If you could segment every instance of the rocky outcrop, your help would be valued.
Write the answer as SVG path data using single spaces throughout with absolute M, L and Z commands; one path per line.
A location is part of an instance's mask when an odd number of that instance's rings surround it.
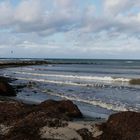
M 3 124 L 1 123 L 6 124 L 10 124 L 16 121 L 21 118 L 25 118 L 23 117 L 26 116 L 30 111 L 31 113 L 31 107 L 27 105 L 25 105 L 19 102 L 15 101 L 0 101 L 0 123 Z
M 75 105 L 70 101 L 57 101 L 49 100 L 37 105 L 28 105 L 15 101 L 11 101 L 5 102 L 7 101 L 1 101 L 0 104 L 0 126 L 2 126 L 2 128 L 0 132 L 0 138 L 8 140 L 14 139 L 15 140 L 23 139 L 34 140 L 39 140 L 40 138 L 39 129 L 45 126 L 50 127 L 63 127 L 67 126 L 67 124 L 66 120 L 70 120 L 74 117 L 82 117 L 82 115 L 80 111 L 76 105 Z M 7 129 L 6 134 L 2 131 L 3 130 Z
M 133 112 L 129 112 L 129 111 L 127 112 L 123 112 L 111 115 L 106 123 L 102 124 L 101 128 L 103 131 L 104 132 L 102 136 L 101 135 L 101 140 L 140 140 L 140 113 Z
M 59 101 L 49 100 L 37 105 L 29 105 L 25 104 L 15 101 L 0 101 L 0 139 L 5 140 L 31 140 L 54 139 L 61 139 L 68 140 L 66 139 L 89 140 L 140 140 L 140 113 L 132 112 L 123 112 L 111 115 L 106 123 L 100 125 L 94 124 L 90 125 L 84 124 L 75 124 L 75 122 L 69 121 L 73 118 L 81 118 L 82 114 L 76 105 L 71 102 L 72 101 L 67 100 Z
M 24 119 L 22 118 L 28 119 L 32 119 L 41 118 L 45 119 L 46 118 L 60 118 L 64 120 L 69 120 L 76 117 L 79 118 L 83 117 L 82 116 L 82 114 L 80 111 L 77 106 L 70 101 L 68 100 L 56 101 L 52 100 L 48 100 L 38 105 L 29 105 L 25 104 L 15 101 L 1 101 L 0 104 L 0 123 L 5 122 L 13 121 L 19 119 Z
M 0 78 L 0 96 L 16 96 L 16 92 L 13 87 L 9 84 L 7 84 L 9 83 L 4 80 L 1 80 Z

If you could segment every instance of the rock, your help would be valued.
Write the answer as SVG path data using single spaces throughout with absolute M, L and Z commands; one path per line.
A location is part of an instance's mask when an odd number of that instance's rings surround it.
M 93 138 L 92 133 L 87 130 L 89 129 L 84 128 L 77 131 L 79 133 L 83 140 L 95 140 L 95 138 Z
M 140 113 L 133 112 L 129 112 L 129 111 L 127 112 L 123 112 L 111 115 L 106 123 L 104 123 L 101 127 L 101 128 L 103 131 L 103 135 L 101 136 L 101 140 L 140 140 Z
M 30 121 L 31 120 L 38 120 L 38 119 L 42 120 L 56 118 L 58 119 L 69 120 L 75 117 L 82 117 L 82 114 L 76 105 L 75 105 L 70 101 L 57 101 L 49 100 L 37 105 L 28 105 L 15 101 L 1 101 L 0 104 L 0 123 L 7 122 L 12 122 L 19 120 L 23 120 L 23 118 Z
M 16 80 L 11 78 L 6 77 L 0 76 L 0 81 L 10 82 Z
M 55 116 L 59 114 L 61 114 L 61 116 L 64 115 L 62 116 L 73 118 L 81 118 L 82 116 L 82 114 L 78 108 L 74 103 L 73 105 L 73 102 L 69 100 L 56 101 L 52 100 L 48 100 L 44 102 L 39 105 L 40 108 L 45 109 L 47 110 L 49 115 L 51 116 Z
M 6 123 L 4 122 L 9 123 L 14 122 L 19 116 L 21 114 L 23 114 L 24 110 L 23 112 L 24 106 L 24 105 L 18 102 L 12 101 L 1 101 L 0 104 L 0 123 Z M 21 116 L 23 117 L 22 115 Z
M 78 117 L 82 117 L 82 114 L 76 105 L 71 102 L 72 101 L 67 100 L 59 101 L 49 100 L 37 105 L 28 105 L 15 101 L 0 101 L 0 139 L 5 140 L 27 140 L 38 140 L 45 139 L 45 136 L 50 136 L 48 135 L 56 134 L 55 135 L 57 139 L 58 134 L 66 134 L 63 136 L 67 136 L 67 138 L 71 138 L 69 137 L 76 138 L 86 140 L 140 140 L 140 113 L 132 112 L 121 112 L 110 116 L 107 122 L 100 125 L 97 125 L 99 129 L 99 131 L 97 131 L 95 127 L 91 127 L 84 125 L 81 129 L 81 126 L 79 129 L 80 124 L 76 126 L 78 128 L 75 128 L 75 125 L 70 124 L 70 122 L 66 121 L 72 119 L 70 118 Z M 75 137 L 72 137 L 72 134 L 75 134 Z
M 10 139 L 15 140 L 40 140 L 39 131 L 39 129 L 45 125 L 45 120 L 44 120 L 41 118 L 34 118 L 24 117 L 22 118 L 15 123 L 12 128 L 9 132 L 5 137 L 6 140 L 12 140 Z
M 16 92 L 10 84 L 8 84 L 8 82 L 2 80 L 2 82 L 0 79 L 0 96 L 16 96 Z
M 16 90 L 17 92 L 21 92 L 23 88 L 27 87 L 27 85 L 25 84 L 22 84 L 13 86 Z
M 66 120 L 75 117 L 82 117 L 82 115 L 80 111 L 76 105 L 75 105 L 70 101 L 56 101 L 50 100 L 42 103 L 38 105 L 27 105 L 15 101 L 7 102 L 6 101 L 0 102 L 0 122 L 1 126 L 9 126 L 5 128 L 10 128 L 7 133 L 0 134 L 0 138 L 3 137 L 3 140 L 12 140 L 10 139 L 17 140 L 21 139 L 36 140 L 40 140 L 40 132 L 39 130 L 45 126 L 51 128 L 63 128 L 68 126 L 67 121 L 64 120 Z

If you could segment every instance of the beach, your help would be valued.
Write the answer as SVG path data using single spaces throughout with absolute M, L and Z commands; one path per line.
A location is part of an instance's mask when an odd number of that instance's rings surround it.
M 88 60 L 80 59 L 82 60 L 52 59 L 45 60 L 43 59 L 11 59 L 10 62 L 11 67 L 0 70 L 0 75 L 7 77 L 14 78 L 17 80 L 10 82 L 14 86 L 21 85 L 25 86 L 18 94 L 16 98 L 23 101 L 28 102 L 33 102 L 37 104 L 42 102 L 48 99 L 53 99 L 58 100 L 65 99 L 72 100 L 80 109 L 84 115 L 92 118 L 94 117 L 106 119 L 110 115 L 117 112 L 122 111 L 133 111 L 140 112 L 140 103 L 139 105 L 140 97 L 140 88 L 139 84 L 140 74 L 140 61 L 120 60 Z M 7 62 L 6 63 L 8 66 L 9 60 L 2 60 Z
M 84 73 L 84 75 L 79 74 L 78 76 L 71 73 L 73 70 L 69 72 L 72 64 L 76 68 L 77 61 L 75 65 L 70 62 L 62 62 L 66 64 L 53 63 L 49 61 L 38 61 L 38 62 L 29 60 L 25 62 L 20 62 L 10 62 L 11 64 L 4 62 L 1 66 L 1 82 L 6 82 L 10 84 L 10 86 L 1 84 L 1 88 L 8 86 L 7 92 L 1 93 L 0 112 L 1 110 L 0 134 L 0 138 L 5 139 L 32 139 L 62 139 L 66 140 L 73 139 L 88 139 L 115 140 L 117 137 L 121 140 L 129 138 L 134 139 L 134 133 L 135 135 L 135 140 L 139 139 L 140 130 L 138 122 L 140 117 L 139 116 L 139 107 L 137 103 L 139 100 L 139 84 L 132 85 L 128 83 L 128 78 L 131 79 L 132 74 L 128 77 L 118 78 L 119 79 L 113 78 L 118 82 L 112 82 L 111 83 L 112 79 L 106 79 L 102 80 L 100 75 L 95 77 L 91 68 L 90 70 L 92 73 L 92 77 Z M 120 102 L 116 101 L 113 105 L 112 102 L 105 102 L 108 100 L 101 101 L 96 98 L 95 94 L 89 93 L 98 90 L 101 99 L 107 96 L 101 96 L 102 90 L 104 90 L 105 95 L 111 85 L 117 92 Z M 126 98 L 131 93 L 124 94 L 131 89 L 132 93 L 137 96 L 136 100 L 129 102 L 128 98 L 132 97 Z M 119 93 L 119 89 L 115 89 L 119 87 L 125 98 L 127 103 L 126 105 L 125 99 L 122 103 Z M 116 96 L 114 97 L 109 93 L 110 97 L 113 102 L 113 98 L 117 98 Z M 63 75 L 57 72 L 61 71 L 63 66 Z M 96 63 L 92 64 L 88 65 L 89 68 Z M 68 65 L 67 66 L 64 72 L 64 65 Z M 85 96 L 83 95 L 82 90 L 87 95 Z M 84 82 L 79 84 L 79 80 Z M 127 128 L 123 129 L 124 124 Z M 76 72 L 76 70 L 75 74 L 78 72 L 78 68 Z M 121 81 L 121 88 L 120 85 L 120 79 Z M 71 82 L 66 80 L 71 80 Z M 118 130 L 121 129 L 121 132 Z M 114 116 L 111 114 L 115 114 Z M 135 133 L 135 129 L 137 130 Z

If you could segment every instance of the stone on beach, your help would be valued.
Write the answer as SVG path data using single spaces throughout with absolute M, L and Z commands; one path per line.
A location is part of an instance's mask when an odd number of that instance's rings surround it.
M 103 133 L 104 132 L 101 138 L 101 140 L 140 140 L 140 113 L 133 112 L 127 111 L 129 112 L 122 112 L 115 114 L 111 115 L 106 123 L 105 122 L 102 126 Z
M 52 100 L 48 100 L 44 102 L 39 105 L 39 107 L 43 109 L 44 108 L 46 108 L 50 113 L 51 114 L 54 116 L 58 114 L 56 113 L 60 114 L 64 114 L 66 116 L 71 118 L 72 117 L 77 118 L 75 117 L 80 118 L 82 117 L 82 114 L 78 108 L 74 103 L 73 105 L 73 102 L 69 100 L 56 101 Z
M 0 79 L 0 96 L 16 96 L 16 92 L 12 86 L 7 82 Z
M 86 122 L 83 124 L 76 122 L 69 121 L 73 118 L 82 117 L 82 114 L 76 105 L 72 103 L 73 102 L 68 100 L 56 101 L 52 100 L 48 100 L 38 105 L 29 105 L 25 104 L 15 101 L 0 101 L 0 139 L 5 140 L 17 140 L 21 139 L 35 140 L 59 138 L 62 139 L 67 140 L 71 138 L 76 138 L 79 140 L 136 140 L 140 140 L 140 113 L 132 112 L 123 112 L 111 115 L 106 123 L 96 125 L 95 122 L 91 124 L 86 124 Z
M 15 101 L 1 101 L 0 104 L 0 124 L 1 126 L 5 126 L 5 128 L 12 128 L 10 129 L 9 129 L 8 133 L 0 134 L 0 137 L 4 137 L 3 139 L 5 138 L 10 140 L 11 139 L 15 139 L 13 140 L 20 139 L 40 139 L 39 132 L 40 134 L 39 129 L 45 126 L 52 127 L 62 127 L 67 126 L 67 122 L 64 120 L 69 120 L 73 118 L 74 117 L 82 117 L 82 114 L 76 105 L 75 105 L 70 101 L 56 101 L 50 100 L 37 105 L 28 105 Z

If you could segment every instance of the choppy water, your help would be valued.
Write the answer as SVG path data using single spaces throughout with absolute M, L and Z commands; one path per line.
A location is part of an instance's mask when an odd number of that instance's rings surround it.
M 1 70 L 1 74 L 19 79 L 12 84 L 21 83 L 27 83 L 31 81 L 35 82 L 33 89 L 25 89 L 17 96 L 22 99 L 23 98 L 29 100 L 34 100 L 40 102 L 46 99 L 51 98 L 64 98 L 72 100 L 77 104 L 85 115 L 100 117 L 105 117 L 114 112 L 119 111 L 124 111 L 128 110 L 135 111 L 140 111 L 140 85 L 134 85 L 130 84 L 131 79 L 140 79 L 140 61 L 128 60 L 62 60 L 64 59 L 58 60 L 50 60 L 48 61 L 53 64 L 45 65 L 10 68 Z M 36 91 L 38 93 L 26 94 L 32 90 Z

